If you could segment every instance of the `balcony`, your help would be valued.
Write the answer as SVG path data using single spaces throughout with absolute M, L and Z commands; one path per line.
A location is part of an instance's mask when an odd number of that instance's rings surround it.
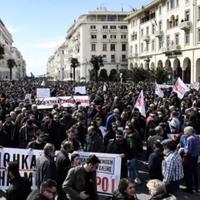
M 181 46 L 176 44 L 175 44 L 169 47 L 170 52 L 171 51 L 180 51 L 181 50 Z
M 129 55 L 129 59 L 136 58 L 138 58 L 138 53 L 130 53 Z
M 97 32 L 97 29 L 90 29 L 90 32 Z
M 144 41 L 148 42 L 150 40 L 150 36 L 148 35 L 144 35 L 143 38 Z
M 110 42 L 115 43 L 117 43 L 117 39 L 116 38 L 112 38 L 111 37 Z
M 97 38 L 91 38 L 90 40 L 92 43 L 96 43 L 97 42 Z
M 117 29 L 110 29 L 111 34 L 112 33 L 116 33 L 117 31 Z
M 126 59 L 122 59 L 121 61 L 120 59 L 120 64 L 123 65 L 127 65 L 128 64 L 128 60 Z
M 155 33 L 155 37 L 162 37 L 164 34 L 162 30 L 157 31 Z
M 101 42 L 104 43 L 109 43 L 111 41 L 108 39 L 101 39 Z
M 180 24 L 180 29 L 183 30 L 187 31 L 191 29 L 192 24 L 191 21 L 182 21 Z
M 120 29 L 120 32 L 123 33 L 128 33 L 128 29 Z
M 101 29 L 101 32 L 104 33 L 109 33 L 109 29 Z

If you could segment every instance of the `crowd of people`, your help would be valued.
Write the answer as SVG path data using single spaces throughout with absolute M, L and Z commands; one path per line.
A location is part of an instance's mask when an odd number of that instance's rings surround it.
M 80 156 L 72 151 L 81 151 L 120 154 L 122 158 L 121 171 L 121 180 L 118 190 L 113 194 L 113 199 L 138 199 L 133 184 L 140 184 L 142 181 L 138 172 L 138 160 L 145 156 L 149 172 L 149 181 L 147 185 L 150 190 L 151 199 L 175 198 L 174 194 L 179 190 L 180 181 L 184 178 L 187 193 L 199 192 L 198 169 L 198 158 L 200 154 L 200 91 L 191 90 L 185 94 L 184 98 L 179 99 L 171 88 L 164 89 L 164 98 L 155 95 L 155 85 L 150 83 L 140 83 L 136 84 L 131 82 L 123 83 L 102 82 L 94 83 L 84 83 L 91 102 L 88 107 L 84 107 L 77 101 L 75 107 L 66 107 L 53 104 L 53 109 L 39 110 L 36 104 L 36 88 L 41 87 L 40 82 L 32 80 L 18 82 L 0 82 L 1 95 L 0 100 L 0 143 L 1 147 L 43 149 L 44 154 L 38 158 L 36 168 L 36 183 L 39 190 L 30 194 L 27 200 L 46 199 L 54 199 L 56 192 L 59 200 L 74 199 L 89 199 L 93 200 L 97 199 L 96 192 L 95 173 L 101 160 L 94 156 L 88 159 L 85 165 L 80 165 Z M 57 82 L 46 82 L 45 87 L 51 88 L 51 96 L 70 96 L 74 94 L 75 83 Z M 137 98 L 142 89 L 144 93 L 147 118 L 143 117 L 134 106 Z M 26 182 L 15 172 L 18 167 L 15 166 L 10 178 L 11 185 Z M 8 190 L 8 200 L 27 199 L 10 195 L 16 188 L 21 189 L 17 186 Z M 31 101 L 24 96 L 31 93 Z M 55 158 L 55 149 L 60 151 Z M 72 153 L 71 160 L 68 153 Z

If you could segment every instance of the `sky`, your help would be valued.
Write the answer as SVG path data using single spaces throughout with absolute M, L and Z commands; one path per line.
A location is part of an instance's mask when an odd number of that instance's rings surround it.
M 106 7 L 109 10 L 118 11 L 122 9 L 125 11 L 129 11 L 133 8 L 142 8 L 140 7 L 152 1 L 149 0 L 0 0 L 0 17 L 9 31 L 12 35 L 14 41 L 13 45 L 17 47 L 21 52 L 26 62 L 27 75 L 30 76 L 30 71 L 36 76 L 45 74 L 47 67 L 46 67 L 48 59 L 54 52 L 58 46 L 64 42 L 67 30 L 80 15 L 88 13 L 88 11 L 94 11 L 98 7 L 102 5 Z

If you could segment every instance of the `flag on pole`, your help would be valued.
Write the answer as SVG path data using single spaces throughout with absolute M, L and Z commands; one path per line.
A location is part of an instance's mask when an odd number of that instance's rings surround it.
M 176 94 L 177 93 L 178 98 L 181 99 L 184 97 L 185 93 L 189 91 L 190 90 L 187 86 L 180 78 L 181 77 L 179 77 L 176 82 L 173 88 L 173 90 Z
M 194 82 L 196 83 L 191 83 L 190 86 L 191 89 L 195 89 L 195 90 L 199 91 L 200 86 L 199 82 Z
M 45 86 L 45 81 L 43 80 L 41 84 L 41 86 Z
M 143 91 L 142 89 L 138 97 L 136 102 L 135 107 L 136 108 L 138 109 L 142 116 L 146 117 L 146 113 L 145 109 L 144 98 Z
M 156 82 L 155 85 L 155 94 L 159 97 L 164 97 L 164 93 L 160 87 Z
M 103 91 L 106 92 L 107 90 L 106 84 L 104 83 L 103 87 Z

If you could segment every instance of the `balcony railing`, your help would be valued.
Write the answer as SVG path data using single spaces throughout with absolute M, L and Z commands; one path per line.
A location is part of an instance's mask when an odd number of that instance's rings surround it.
M 144 35 L 143 38 L 144 41 L 148 42 L 150 40 L 150 36 L 148 35 Z
M 171 51 L 179 51 L 181 48 L 181 46 L 177 44 L 175 44 L 169 47 L 170 52 Z
M 162 37 L 164 34 L 162 30 L 157 31 L 155 33 L 155 37 Z
M 117 41 L 117 39 L 116 38 L 112 38 L 111 37 L 110 42 L 112 42 L 116 43 Z
M 97 32 L 97 29 L 90 29 L 90 32 Z
M 103 43 L 107 43 L 111 41 L 108 39 L 101 39 L 101 40 Z
M 91 40 L 90 38 L 91 42 L 97 42 L 97 38 L 91 38 Z
M 117 32 L 117 29 L 111 29 L 108 31 L 112 32 L 110 33 Z
M 190 30 L 191 29 L 192 23 L 189 21 L 182 21 L 180 24 L 180 29 L 185 30 Z

